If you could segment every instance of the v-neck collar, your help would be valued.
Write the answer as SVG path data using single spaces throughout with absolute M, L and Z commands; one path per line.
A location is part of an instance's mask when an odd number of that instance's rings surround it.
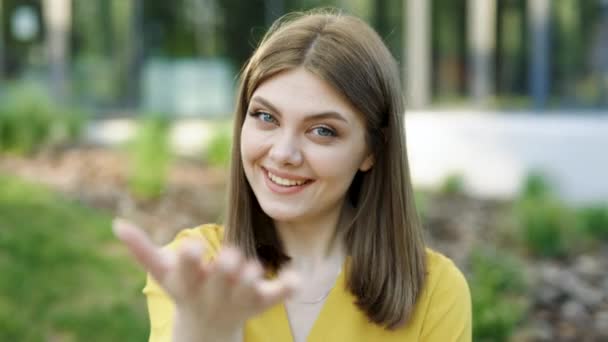
M 345 274 L 347 270 L 348 263 L 344 260 L 343 266 L 335 281 L 335 282 L 323 304 L 312 326 L 306 339 L 306 342 L 313 342 L 325 340 L 323 334 L 331 329 L 331 326 L 335 324 L 335 319 L 332 319 L 332 308 L 336 305 L 336 301 L 338 301 L 341 293 L 345 292 Z M 285 303 L 277 306 L 276 318 L 280 323 L 281 327 L 282 339 L 279 341 L 294 341 L 293 332 L 290 325 L 287 310 Z

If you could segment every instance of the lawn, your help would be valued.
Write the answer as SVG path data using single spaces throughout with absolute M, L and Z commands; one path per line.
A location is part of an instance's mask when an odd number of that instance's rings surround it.
M 143 296 L 140 291 L 144 283 L 144 274 L 129 258 L 126 251 L 113 236 L 110 229 L 111 215 L 84 206 L 62 197 L 41 186 L 27 183 L 12 176 L 0 174 L 0 341 L 141 341 L 146 339 L 148 328 Z

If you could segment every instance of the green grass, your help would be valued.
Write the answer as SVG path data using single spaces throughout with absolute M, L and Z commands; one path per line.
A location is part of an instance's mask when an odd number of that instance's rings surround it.
M 67 200 L 40 186 L 26 183 L 14 177 L 0 174 L 0 303 L 0 341 L 145 341 L 148 328 L 143 298 L 140 292 L 144 282 L 144 275 L 129 258 L 125 250 L 112 235 L 110 227 L 111 217 L 107 215 Z

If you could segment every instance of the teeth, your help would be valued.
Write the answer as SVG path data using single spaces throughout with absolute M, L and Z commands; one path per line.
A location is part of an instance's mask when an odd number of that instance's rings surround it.
M 285 179 L 277 176 L 269 172 L 267 172 L 268 175 L 271 180 L 275 183 L 284 186 L 294 186 L 301 185 L 305 183 L 306 182 L 302 180 L 298 181 Z

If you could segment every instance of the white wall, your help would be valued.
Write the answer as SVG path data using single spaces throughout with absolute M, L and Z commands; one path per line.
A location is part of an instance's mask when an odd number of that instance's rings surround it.
M 493 197 L 509 197 L 517 192 L 528 170 L 538 168 L 544 170 L 558 188 L 559 194 L 570 202 L 608 201 L 608 113 L 571 112 L 567 113 L 531 113 L 453 112 L 412 112 L 407 114 L 406 132 L 412 176 L 416 184 L 434 186 L 440 183 L 447 175 L 460 172 L 465 178 L 468 190 L 474 194 Z

